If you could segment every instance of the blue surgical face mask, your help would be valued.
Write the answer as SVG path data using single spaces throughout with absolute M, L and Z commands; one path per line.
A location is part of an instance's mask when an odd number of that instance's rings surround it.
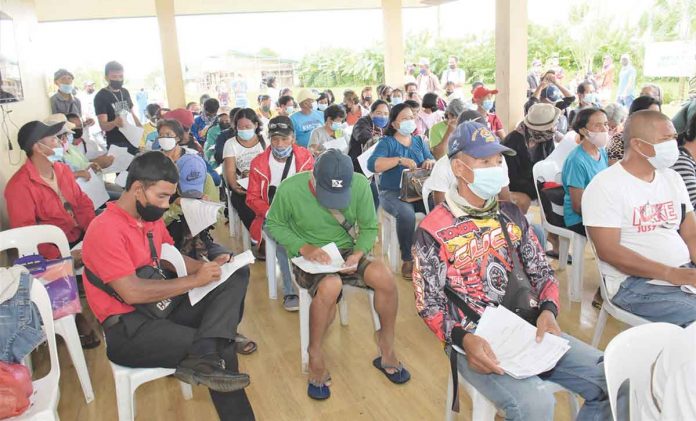
M 494 101 L 492 100 L 484 100 L 482 104 L 483 109 L 488 112 L 491 110 L 494 104 Z
M 598 99 L 596 94 L 595 93 L 591 93 L 586 95 L 585 94 L 584 102 L 586 103 L 593 104 L 598 103 Z
M 46 149 L 52 150 L 53 154 L 51 155 L 45 155 L 48 160 L 52 163 L 59 162 L 63 160 L 64 152 L 64 148 L 61 146 L 55 148 L 51 148 L 46 145 L 42 143 L 39 144 L 42 146 Z
M 73 85 L 71 84 L 60 84 L 58 90 L 59 88 L 59 91 L 65 94 L 72 94 L 73 90 Z
M 397 105 L 403 102 L 403 98 L 401 97 L 392 97 L 391 102 L 392 105 Z
M 332 122 L 331 126 L 331 130 L 334 131 L 340 130 L 343 128 L 343 124 L 339 122 Z
M 324 111 L 328 108 L 328 104 L 317 103 L 316 108 L 316 109 L 320 111 Z
M 288 106 L 287 108 L 286 106 L 286 111 L 288 115 L 293 114 L 295 110 L 294 107 L 290 106 Z
M 255 130 L 253 129 L 249 129 L 245 130 L 238 130 L 237 132 L 237 136 L 241 139 L 245 141 L 252 139 L 255 134 Z
M 488 200 L 495 196 L 501 191 L 503 187 L 509 184 L 508 172 L 501 166 L 492 167 L 472 169 L 474 176 L 474 180 L 470 183 L 466 180 L 469 188 L 474 194 L 484 200 Z
M 416 129 L 416 125 L 415 120 L 402 120 L 399 126 L 398 132 L 403 135 L 408 136 L 412 134 L 415 130 Z
M 382 128 L 386 127 L 388 123 L 388 118 L 383 116 L 375 116 L 373 117 L 372 118 L 373 122 L 377 127 Z
M 272 155 L 277 159 L 284 159 L 288 157 L 289 157 L 292 152 L 292 145 L 287 146 L 289 147 L 281 148 L 277 148 L 272 146 L 271 149 Z

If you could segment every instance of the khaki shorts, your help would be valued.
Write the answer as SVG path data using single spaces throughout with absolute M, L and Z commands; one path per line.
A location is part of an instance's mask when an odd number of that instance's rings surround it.
M 373 256 L 363 255 L 358 264 L 357 270 L 351 274 L 333 273 L 311 274 L 303 271 L 293 264 L 293 270 L 297 284 L 302 288 L 307 289 L 311 297 L 315 296 L 320 283 L 326 276 L 337 275 L 341 278 L 342 284 L 362 288 L 368 288 L 364 281 L 364 277 L 366 269 L 374 260 Z M 341 250 L 341 254 L 344 259 L 348 258 L 353 252 L 352 250 Z

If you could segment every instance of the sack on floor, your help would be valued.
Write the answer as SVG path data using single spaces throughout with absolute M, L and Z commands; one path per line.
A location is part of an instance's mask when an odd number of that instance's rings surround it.
M 73 260 L 71 257 L 53 260 L 46 260 L 42 255 L 28 255 L 17 259 L 15 263 L 26 267 L 32 275 L 43 283 L 48 293 L 52 307 L 54 320 L 59 319 L 68 315 L 80 313 L 82 309 L 81 306 L 76 279 L 73 269 Z
M 29 398 L 32 394 L 33 390 L 33 386 L 30 372 L 26 366 L 19 364 L 12 364 L 4 362 L 0 362 L 0 419 L 10 418 L 21 414 L 26 411 L 30 404 Z

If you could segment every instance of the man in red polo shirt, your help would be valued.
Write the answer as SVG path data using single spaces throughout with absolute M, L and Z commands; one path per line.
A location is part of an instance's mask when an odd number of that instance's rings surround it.
M 219 416 L 223 420 L 254 420 L 254 415 L 243 388 L 249 384 L 249 376 L 238 372 L 237 360 L 234 341 L 249 277 L 249 267 L 240 269 L 193 307 L 186 296 L 174 301 L 175 309 L 165 318 L 155 318 L 133 305 L 153 303 L 180 296 L 192 289 L 220 279 L 221 271 L 219 263 L 199 261 L 183 256 L 189 276 L 162 280 L 138 278 L 135 270 L 155 263 L 150 251 L 151 243 L 158 255 L 163 243 L 174 244 L 161 217 L 169 206 L 170 197 L 175 193 L 179 176 L 176 165 L 158 150 L 138 155 L 131 163 L 124 193 L 119 200 L 108 204 L 106 210 L 92 222 L 85 236 L 83 250 L 86 276 L 85 289 L 89 305 L 105 330 L 108 358 L 116 364 L 132 367 L 157 367 L 176 368 L 175 377 L 190 384 L 202 384 L 208 387 Z
M 501 121 L 497 115 L 490 111 L 493 109 L 495 102 L 493 96 L 500 92 L 496 89 L 491 90 L 482 85 L 479 85 L 473 91 L 473 101 L 478 107 L 478 112 L 485 116 L 487 120 L 489 130 L 495 134 L 498 138 L 502 139 L 507 135 Z

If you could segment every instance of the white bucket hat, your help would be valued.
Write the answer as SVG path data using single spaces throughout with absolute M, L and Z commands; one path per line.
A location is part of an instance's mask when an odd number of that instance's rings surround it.
M 542 103 L 538 103 L 531 106 L 527 114 L 524 119 L 524 124 L 530 129 L 540 131 L 546 131 L 556 126 L 558 120 L 561 113 L 561 110 L 551 104 Z

